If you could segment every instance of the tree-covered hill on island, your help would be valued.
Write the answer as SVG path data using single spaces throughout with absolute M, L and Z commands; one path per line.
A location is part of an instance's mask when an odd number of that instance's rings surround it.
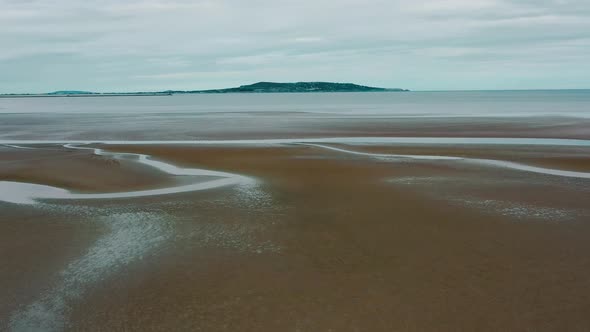
M 314 82 L 281 83 L 270 82 L 260 82 L 248 85 L 243 85 L 239 87 L 222 89 L 203 90 L 191 91 L 165 91 L 172 93 L 294 93 L 317 92 L 374 92 L 397 91 L 409 91 L 402 89 L 390 89 L 366 86 L 349 83 Z

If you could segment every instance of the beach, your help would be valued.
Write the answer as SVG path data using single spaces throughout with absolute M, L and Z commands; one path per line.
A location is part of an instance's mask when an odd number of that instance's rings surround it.
M 0 329 L 18 331 L 104 330 L 121 331 L 169 330 L 190 331 L 584 331 L 590 327 L 587 309 L 590 305 L 590 242 L 590 140 L 584 118 L 502 118 L 516 127 L 500 125 L 487 118 L 410 120 L 357 119 L 354 127 L 342 129 L 341 122 L 323 118 L 251 114 L 246 111 L 233 120 L 227 113 L 174 115 L 157 130 L 150 130 L 150 123 L 161 115 L 139 115 L 135 123 L 122 123 L 115 135 L 101 126 L 91 130 L 83 124 L 94 122 L 95 114 L 73 116 L 69 131 L 57 122 L 28 132 L 24 124 L 34 116 L 8 114 L 0 144 L 0 289 L 6 290 L 0 304 Z M 264 119 L 273 125 L 242 136 L 239 119 L 250 118 L 244 127 Z M 481 123 L 478 135 L 472 126 L 458 126 L 458 122 Z M 122 115 L 104 116 L 104 121 L 116 122 Z
M 518 330 L 533 326 L 536 330 L 581 329 L 588 324 L 586 309 L 590 302 L 579 290 L 587 288 L 590 261 L 586 258 L 590 193 L 587 180 L 478 166 L 453 164 L 443 160 L 383 160 L 303 145 L 268 146 L 260 147 L 159 145 L 100 145 L 107 151 L 145 154 L 176 165 L 243 174 L 258 180 L 255 188 L 242 192 L 234 187 L 143 198 L 59 202 L 45 199 L 32 207 L 3 205 L 2 212 L 3 225 L 3 288 L 12 290 L 10 303 L 5 302 L 2 310 L 12 327 L 39 321 L 47 324 L 50 313 L 55 324 L 88 331 L 99 325 L 110 329 L 248 330 L 473 330 Z M 2 164 L 2 179 L 50 184 L 77 191 L 92 192 L 132 190 L 174 184 L 177 180 L 128 161 L 101 175 L 100 170 L 112 168 L 111 158 L 92 156 L 91 150 L 70 151 L 58 145 L 2 154 L 17 161 L 44 157 L 48 166 L 20 174 Z M 587 150 L 581 148 L 559 149 L 545 147 L 528 157 L 523 148 L 458 148 L 370 146 L 337 146 L 348 150 L 421 155 L 433 154 L 493 158 L 520 155 L 514 161 L 588 172 Z M 60 180 L 58 169 L 67 169 L 68 178 L 76 187 Z M 53 164 L 53 181 L 43 180 Z M 119 173 L 125 181 L 108 182 Z M 97 184 L 87 181 L 90 168 Z M 37 303 L 34 311 L 26 303 Z

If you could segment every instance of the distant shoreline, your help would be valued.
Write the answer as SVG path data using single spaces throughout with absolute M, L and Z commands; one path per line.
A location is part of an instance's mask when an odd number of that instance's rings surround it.
M 405 89 L 390 89 L 366 86 L 349 83 L 314 82 L 281 83 L 271 82 L 260 82 L 248 85 L 244 85 L 234 88 L 199 90 L 169 90 L 154 92 L 127 92 L 118 93 L 114 92 L 108 93 L 99 93 L 87 91 L 67 90 L 48 93 L 30 94 L 6 94 L 0 95 L 0 98 L 61 97 L 91 97 L 136 96 L 168 96 L 180 94 L 217 94 L 240 93 L 313 93 L 352 92 L 405 92 L 410 91 Z
M 283 92 L 194 92 L 171 92 L 159 93 L 161 92 L 147 93 L 103 93 L 81 94 L 0 94 L 0 99 L 8 99 L 12 98 L 16 99 L 25 98 L 54 98 L 77 97 L 139 97 L 143 96 L 150 97 L 185 95 L 204 95 L 237 94 L 241 95 L 256 94 L 311 94 L 334 93 L 396 93 L 401 91 L 393 90 L 386 90 L 384 91 L 333 91 Z M 590 94 L 590 89 L 525 89 L 503 90 L 498 90 L 405 90 L 402 92 L 427 93 L 469 93 L 492 92 L 573 92 L 588 91 Z
M 94 94 L 8 94 L 0 95 L 0 98 L 57 98 L 72 97 L 76 98 L 87 97 L 120 97 L 143 96 L 171 96 L 171 93 L 105 93 L 103 94 L 99 93 Z
M 183 93 L 148 93 L 128 94 L 124 93 L 118 94 L 117 93 L 111 94 L 91 94 L 57 95 L 44 94 L 6 95 L 0 95 L 0 99 L 3 98 L 7 99 L 14 98 L 79 98 L 102 97 L 162 97 L 166 96 L 189 95 L 250 95 L 254 94 L 258 95 L 271 94 L 316 94 L 339 93 L 385 93 L 389 92 L 396 93 L 399 91 L 323 91 L 318 91 L 316 92 L 227 92 L 223 93 L 215 92 L 205 92 Z

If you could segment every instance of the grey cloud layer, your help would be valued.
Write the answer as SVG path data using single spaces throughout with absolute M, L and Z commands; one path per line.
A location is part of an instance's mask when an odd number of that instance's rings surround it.
M 61 89 L 80 89 L 111 91 L 208 88 L 230 86 L 258 80 L 321 80 L 348 81 L 392 87 L 400 86 L 415 89 L 518 88 L 573 88 L 590 87 L 590 4 L 587 0 L 432 0 L 428 1 L 358 0 L 239 1 L 235 0 L 201 1 L 148 1 L 0 0 L 0 73 L 0 92 L 47 91 Z

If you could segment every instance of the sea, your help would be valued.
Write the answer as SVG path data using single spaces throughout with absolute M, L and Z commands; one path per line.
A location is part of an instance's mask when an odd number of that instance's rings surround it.
M 385 132 L 390 124 L 394 127 L 400 124 L 431 123 L 435 121 L 449 121 L 460 124 L 467 119 L 477 122 L 501 119 L 505 122 L 530 122 L 534 125 L 541 119 L 557 119 L 561 123 L 590 120 L 590 90 L 540 90 L 536 91 L 474 91 L 330 93 L 244 94 L 192 94 L 165 96 L 63 97 L 0 98 L 0 140 L 24 140 L 28 139 L 65 140 L 85 139 L 94 140 L 187 140 L 232 138 L 293 137 L 305 132 L 308 136 L 329 136 L 352 130 L 355 126 L 367 128 L 376 127 Z

